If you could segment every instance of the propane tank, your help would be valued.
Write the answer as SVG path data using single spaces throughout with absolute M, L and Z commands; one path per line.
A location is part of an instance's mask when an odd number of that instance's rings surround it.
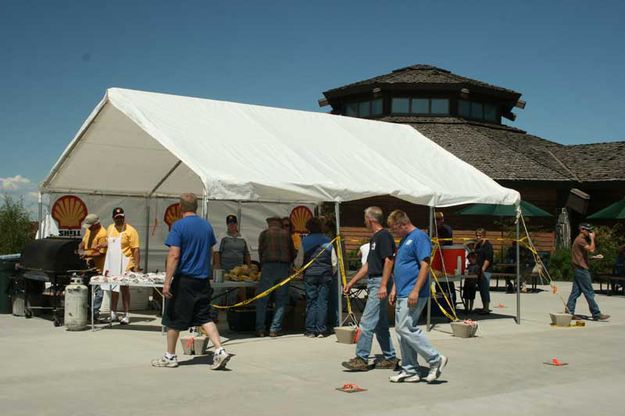
M 87 329 L 88 315 L 88 288 L 82 284 L 82 279 L 79 277 L 72 277 L 70 285 L 66 286 L 65 293 L 64 325 L 68 331 L 75 331 Z

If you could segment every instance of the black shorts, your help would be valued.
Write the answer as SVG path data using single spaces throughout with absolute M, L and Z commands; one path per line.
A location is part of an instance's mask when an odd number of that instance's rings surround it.
M 165 309 L 162 320 L 162 324 L 169 328 L 182 331 L 194 326 L 199 326 L 215 320 L 215 315 L 211 306 L 211 299 L 213 291 L 210 285 L 209 279 L 201 279 L 183 276 L 174 276 L 171 288 L 172 297 L 166 300 Z

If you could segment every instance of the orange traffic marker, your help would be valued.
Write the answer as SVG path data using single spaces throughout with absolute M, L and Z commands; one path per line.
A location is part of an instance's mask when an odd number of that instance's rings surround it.
M 544 364 L 555 366 L 564 366 L 569 364 L 565 362 L 562 362 L 557 358 L 554 357 L 551 361 L 552 362 L 544 362 Z
M 337 387 L 336 390 L 341 391 L 348 393 L 350 393 L 366 391 L 367 389 L 362 388 L 356 384 L 349 383 L 345 383 L 342 387 Z

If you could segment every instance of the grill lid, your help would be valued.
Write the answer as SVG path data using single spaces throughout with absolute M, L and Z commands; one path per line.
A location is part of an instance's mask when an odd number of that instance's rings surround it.
M 26 270 L 39 271 L 52 274 L 58 274 L 67 273 L 68 270 L 83 270 L 88 268 L 86 262 L 78 256 L 78 248 L 80 240 L 71 238 L 57 237 L 49 237 L 28 242 L 21 254 L 21 267 Z

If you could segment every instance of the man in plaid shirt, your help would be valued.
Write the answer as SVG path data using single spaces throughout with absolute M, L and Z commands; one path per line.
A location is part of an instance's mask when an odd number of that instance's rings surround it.
M 289 276 L 290 266 L 296 254 L 290 234 L 282 228 L 281 217 L 267 217 L 268 228 L 259 235 L 258 253 L 261 265 L 261 276 L 258 287 L 258 294 L 275 285 Z M 275 306 L 273 318 L 270 328 L 269 336 L 276 337 L 280 335 L 285 306 L 288 299 L 289 287 L 285 285 L 275 291 Z M 266 329 L 265 324 L 268 295 L 256 301 L 256 335 L 264 338 Z

